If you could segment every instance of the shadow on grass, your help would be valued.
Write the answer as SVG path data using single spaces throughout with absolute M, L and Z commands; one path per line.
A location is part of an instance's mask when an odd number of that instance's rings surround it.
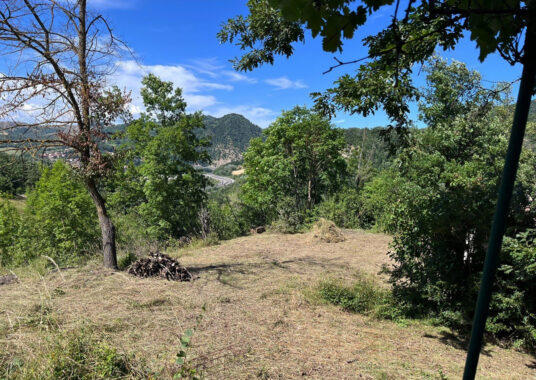
M 469 337 L 458 333 L 446 331 L 442 331 L 437 335 L 429 334 L 427 333 L 423 335 L 424 338 L 437 339 L 442 343 L 463 351 L 467 351 L 469 344 Z M 482 348 L 481 353 L 486 356 L 491 357 L 491 351 L 484 348 Z
M 530 363 L 526 364 L 527 367 L 531 369 L 536 369 L 536 360 L 532 360 Z
M 283 270 L 292 273 L 304 273 L 304 267 L 319 267 L 323 269 L 332 268 L 338 264 L 331 263 L 332 259 L 324 259 L 320 260 L 308 257 L 291 260 L 278 261 L 267 257 L 262 257 L 262 261 L 246 263 L 227 263 L 211 264 L 203 266 L 195 266 L 197 265 L 188 266 L 188 270 L 195 276 L 200 276 L 205 273 L 215 272 L 217 281 L 225 285 L 240 289 L 241 287 L 231 281 L 229 277 L 237 275 L 251 275 L 260 272 L 267 272 L 275 270 Z

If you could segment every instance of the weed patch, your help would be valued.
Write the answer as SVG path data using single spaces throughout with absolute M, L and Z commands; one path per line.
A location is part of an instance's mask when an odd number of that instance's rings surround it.
M 339 306 L 346 311 L 368 315 L 380 319 L 386 319 L 398 321 L 402 319 L 402 313 L 396 306 L 393 300 L 391 291 L 379 286 L 374 280 L 364 277 L 359 277 L 358 280 L 351 284 L 347 284 L 337 280 L 331 280 L 323 281 L 316 287 L 316 295 L 324 301 Z
M 0 360 L 0 379 L 16 378 L 21 379 L 33 379 L 37 378 L 46 380 L 75 379 L 87 380 L 94 379 L 129 379 L 146 378 L 149 374 L 134 368 L 133 358 L 121 353 L 106 342 L 96 338 L 88 329 L 83 328 L 77 331 L 64 334 L 58 334 L 45 345 L 44 352 L 33 359 L 26 361 L 18 357 Z

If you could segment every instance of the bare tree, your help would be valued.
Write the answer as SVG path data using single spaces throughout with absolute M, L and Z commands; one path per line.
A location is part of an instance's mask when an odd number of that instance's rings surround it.
M 115 235 L 115 229 L 107 211 L 105 201 L 98 187 L 99 180 L 107 175 L 112 168 L 111 156 L 100 150 L 99 143 L 107 138 L 106 127 L 112 125 L 117 119 L 128 115 L 127 108 L 130 94 L 106 86 L 106 78 L 114 68 L 114 60 L 123 47 L 122 42 L 115 38 L 105 18 L 101 15 L 88 12 L 86 0 L 2 0 L 0 7 L 0 53 L 5 58 L 6 72 L 0 74 L 0 119 L 7 122 L 0 125 L 0 131 L 10 129 L 28 132 L 20 138 L 0 140 L 0 144 L 6 144 L 21 150 L 41 150 L 53 146 L 60 146 L 70 150 L 77 156 L 77 167 L 96 207 L 102 234 L 104 267 L 117 269 Z

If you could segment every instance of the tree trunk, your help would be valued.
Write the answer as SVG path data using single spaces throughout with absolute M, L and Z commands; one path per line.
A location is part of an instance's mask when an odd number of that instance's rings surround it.
M 307 208 L 310 210 L 312 207 L 312 183 L 311 179 L 309 179 L 308 184 L 308 191 Z
M 115 228 L 107 212 L 104 200 L 98 190 L 94 181 L 89 179 L 86 184 L 97 210 L 98 217 L 102 235 L 103 263 L 105 267 L 114 270 L 118 269 L 117 263 L 115 235 Z

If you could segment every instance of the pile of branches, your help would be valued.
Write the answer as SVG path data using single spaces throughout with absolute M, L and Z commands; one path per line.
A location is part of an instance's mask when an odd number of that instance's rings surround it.
M 150 253 L 149 257 L 142 258 L 133 263 L 128 269 L 128 273 L 142 278 L 155 277 L 161 277 L 168 280 L 179 281 L 189 281 L 193 280 L 192 274 L 185 268 L 181 266 L 177 260 L 167 255 L 157 252 L 155 253 Z

